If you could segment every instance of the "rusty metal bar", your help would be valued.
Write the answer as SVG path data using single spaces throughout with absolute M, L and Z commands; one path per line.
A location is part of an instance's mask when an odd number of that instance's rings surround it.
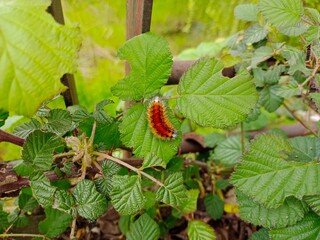
M 79 102 L 77 94 L 75 82 L 73 74 L 67 74 L 69 73 L 62 75 L 61 81 L 68 89 L 64 92 L 62 94 L 64 98 L 65 103 L 67 107 L 70 106 L 78 104 Z M 48 9 L 48 11 L 58 23 L 63 24 L 64 24 L 64 20 L 62 8 L 61 4 L 61 0 L 52 0 L 51 4 Z

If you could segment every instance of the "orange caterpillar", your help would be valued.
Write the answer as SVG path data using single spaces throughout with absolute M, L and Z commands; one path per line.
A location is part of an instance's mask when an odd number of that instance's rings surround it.
M 149 125 L 154 135 L 159 138 L 165 140 L 172 140 L 176 138 L 177 136 L 177 131 L 169 120 L 166 111 L 166 107 L 162 101 L 160 101 L 159 97 L 155 97 L 150 103 L 148 107 L 148 119 Z

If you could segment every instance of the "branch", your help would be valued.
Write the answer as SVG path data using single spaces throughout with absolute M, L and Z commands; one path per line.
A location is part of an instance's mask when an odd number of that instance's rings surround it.
M 9 142 L 19 146 L 23 146 L 23 145 L 25 141 L 25 139 L 19 137 L 12 134 L 6 132 L 2 130 L 0 130 L 0 142 Z

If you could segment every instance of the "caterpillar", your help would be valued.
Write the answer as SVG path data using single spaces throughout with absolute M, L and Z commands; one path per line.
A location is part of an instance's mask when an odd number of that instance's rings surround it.
M 148 120 L 149 126 L 153 134 L 157 137 L 163 140 L 172 140 L 176 138 L 177 136 L 177 131 L 169 120 L 167 115 L 166 108 L 165 104 L 158 98 L 160 97 L 155 97 L 149 104 L 147 113 L 148 115 Z

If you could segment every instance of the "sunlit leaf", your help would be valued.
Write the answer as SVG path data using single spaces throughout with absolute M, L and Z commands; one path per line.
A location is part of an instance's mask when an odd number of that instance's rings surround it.
M 215 240 L 216 238 L 215 234 L 213 230 L 210 226 L 203 222 L 199 220 L 193 220 L 188 223 L 188 234 L 189 240 Z
M 130 230 L 126 235 L 127 239 L 130 240 L 158 240 L 160 236 L 160 231 L 159 227 L 156 222 L 145 213 L 136 220 L 131 226 Z

